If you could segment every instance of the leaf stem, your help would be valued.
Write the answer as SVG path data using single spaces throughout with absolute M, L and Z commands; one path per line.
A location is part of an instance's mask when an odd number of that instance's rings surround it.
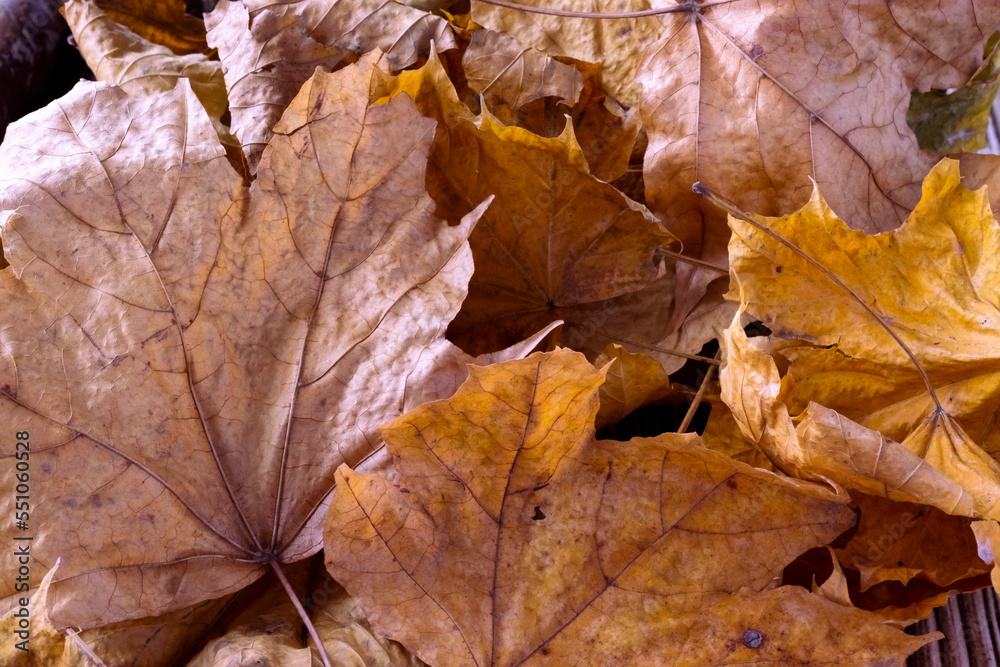
M 75 643 L 79 651 L 85 655 L 87 659 L 93 662 L 96 667 L 107 667 L 106 663 L 102 660 L 80 636 L 78 631 L 71 628 L 66 629 L 67 636 Z
M 712 379 L 713 374 L 716 368 L 716 365 L 709 365 L 705 376 L 684 417 L 677 431 L 682 434 L 687 431 Z M 721 350 L 716 352 L 715 359 L 719 358 Z
M 697 266 L 722 274 L 728 275 L 729 270 L 714 265 L 707 262 L 672 251 L 664 249 L 659 249 L 661 254 L 672 257 L 676 260 L 685 263 L 691 264 Z
M 663 8 L 655 8 L 644 10 L 605 13 L 597 12 L 572 11 L 530 6 L 504 0 L 476 0 L 485 4 L 524 12 L 574 18 L 601 19 L 605 20 L 650 17 L 666 14 L 696 11 L 716 5 L 727 4 L 736 0 L 716 0 L 699 4 L 689 3 Z
M 332 667 L 329 657 L 316 629 L 297 596 L 295 592 L 283 571 L 279 562 L 275 558 L 270 561 L 271 566 L 301 618 L 310 636 L 315 644 L 324 667 Z
M 909 358 L 922 378 L 928 392 L 938 411 L 943 411 L 940 401 L 925 369 L 911 350 L 874 309 L 832 272 L 826 268 L 796 245 L 786 240 L 775 232 L 752 219 L 751 215 L 709 189 L 699 181 L 692 184 L 692 190 L 732 216 L 745 222 L 787 248 L 804 259 L 858 302 L 878 323 L 900 347 Z

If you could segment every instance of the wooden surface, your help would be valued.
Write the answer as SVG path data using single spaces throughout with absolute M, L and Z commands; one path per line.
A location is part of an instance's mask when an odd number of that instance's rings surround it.
M 1000 667 L 1000 600 L 992 588 L 954 596 L 946 606 L 938 608 L 928 619 L 916 624 L 907 630 L 910 634 L 921 634 L 938 630 L 945 634 L 946 639 L 927 645 L 908 660 L 908 667 Z

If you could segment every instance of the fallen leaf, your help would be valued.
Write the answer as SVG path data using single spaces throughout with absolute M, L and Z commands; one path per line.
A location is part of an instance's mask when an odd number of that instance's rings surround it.
M 125 26 L 145 40 L 167 47 L 175 54 L 182 55 L 207 52 L 205 25 L 202 19 L 186 13 L 186 6 L 183 0 L 96 0 L 99 8 L 115 22 Z
M 980 576 L 989 571 L 989 566 L 977 556 L 976 542 L 970 526 L 980 523 L 963 517 L 951 516 L 933 507 L 903 502 L 897 502 L 862 494 L 852 494 L 852 501 L 859 508 L 860 514 L 857 530 L 848 543 L 836 551 L 839 561 L 860 573 L 860 590 L 865 591 L 884 581 L 898 581 L 906 585 L 915 577 L 945 588 L 961 580 Z
M 691 184 L 698 179 L 746 209 L 772 215 L 795 209 L 809 196 L 810 177 L 820 184 L 833 204 L 855 226 L 876 232 L 897 227 L 919 198 L 919 183 L 936 159 L 929 151 L 921 151 L 906 126 L 905 109 L 911 90 L 963 86 L 982 63 L 983 44 L 1000 20 L 1000 8 L 987 2 L 939 11 L 918 2 L 894 3 L 872 2 L 853 12 L 840 5 L 800 5 L 780 0 L 690 3 L 656 9 L 647 1 L 524 0 L 521 5 L 571 13 L 567 15 L 550 15 L 472 2 L 473 20 L 547 53 L 603 63 L 608 90 L 627 106 L 639 106 L 649 142 L 644 165 L 647 205 L 683 243 L 684 253 L 717 266 L 726 264 L 726 218 L 691 192 Z M 678 275 L 675 310 L 680 319 L 700 301 L 716 273 L 686 266 Z M 604 18 L 574 18 L 573 12 L 600 16 Z
M 946 414 L 935 412 L 902 443 L 896 443 L 878 432 L 864 427 L 821 405 L 811 402 L 797 419 L 793 420 L 785 403 L 780 400 L 781 380 L 775 363 L 763 348 L 767 343 L 760 338 L 747 339 L 738 316 L 720 339 L 726 358 L 720 373 L 722 397 L 746 438 L 762 450 L 768 459 L 787 474 L 804 479 L 827 478 L 850 489 L 885 498 L 933 505 L 950 514 L 984 517 L 1000 516 L 1000 468 L 960 431 Z
M 745 436 L 732 413 L 724 402 L 720 400 L 711 402 L 711 411 L 705 428 L 702 434 L 702 440 L 706 447 L 721 453 L 743 463 L 774 472 L 778 470 L 758 445 Z
M 493 5 L 472 0 L 472 20 L 490 29 L 512 36 L 522 43 L 554 56 L 565 56 L 588 62 L 601 63 L 605 84 L 610 94 L 627 107 L 636 107 L 643 87 L 638 77 L 644 48 L 658 37 L 663 28 L 658 18 L 582 19 L 542 14 Z M 546 9 L 588 11 L 608 14 L 651 9 L 648 0 L 597 0 L 582 2 L 575 0 L 524 0 L 516 3 L 528 7 L 542 7 Z
M 376 629 L 399 641 L 431 665 L 601 664 L 610 663 L 701 665 L 757 661 L 809 662 L 820 655 L 825 664 L 902 664 L 903 656 L 932 638 L 913 638 L 881 625 L 873 614 L 845 608 L 797 587 L 772 589 L 774 579 L 796 554 L 831 540 L 852 523 L 842 497 L 822 486 L 790 480 L 740 464 L 700 446 L 697 436 L 672 434 L 625 443 L 595 440 L 593 426 L 602 376 L 577 353 L 561 350 L 471 371 L 469 379 L 451 399 L 426 404 L 381 430 L 399 468 L 401 486 L 342 467 L 326 529 L 326 564 L 335 578 L 358 600 Z
M 610 344 L 594 361 L 595 367 L 602 368 L 607 365 L 604 382 L 600 388 L 600 405 L 594 426 L 599 429 L 607 425 L 616 423 L 638 408 L 666 397 L 671 393 L 670 380 L 660 364 L 646 355 L 632 353 L 616 344 Z
M 603 302 L 641 289 L 664 275 L 667 268 L 656 252 L 674 241 L 645 209 L 592 176 L 570 128 L 556 139 L 546 139 L 515 127 L 501 127 L 485 110 L 478 127 L 466 128 L 478 145 L 478 170 L 466 175 L 465 197 L 474 199 L 484 192 L 498 197 L 471 238 L 476 268 L 465 303 L 449 330 L 449 338 L 472 354 L 503 348 L 554 319 L 564 320 L 566 330 L 588 326 L 588 314 Z M 595 351 L 592 331 L 588 331 L 583 348 L 597 352 L 607 344 L 604 338 Z M 632 327 L 641 328 L 643 323 L 633 322 Z
M 780 399 L 794 415 L 813 401 L 903 444 L 976 495 L 978 517 L 989 517 L 1000 499 L 1000 469 L 987 453 L 1000 453 L 1000 435 L 993 424 L 1000 401 L 1000 373 L 994 353 L 1000 333 L 1000 284 L 996 260 L 1000 246 L 1000 229 L 982 191 L 970 192 L 961 186 L 957 162 L 945 158 L 924 181 L 924 195 L 905 225 L 895 231 L 871 236 L 850 228 L 832 212 L 817 189 L 802 210 L 783 218 L 751 217 L 757 224 L 799 249 L 794 250 L 748 223 L 732 217 L 731 266 L 742 284 L 749 312 L 769 326 L 777 337 L 811 343 L 782 351 L 792 363 L 782 383 Z M 928 395 L 928 382 L 934 387 L 935 397 Z
M 375 427 L 402 412 L 409 375 L 438 363 L 429 350 L 453 356 L 458 352 L 440 340 L 464 296 L 473 265 L 466 238 L 482 206 L 457 227 L 434 218 L 423 182 L 433 127 L 405 97 L 369 109 L 367 94 L 376 75 L 375 54 L 335 74 L 316 73 L 284 115 L 250 188 L 229 168 L 205 112 L 184 79 L 171 91 L 134 99 L 105 84 L 81 83 L 68 98 L 12 125 L 0 153 L 0 209 L 5 242 L 12 266 L 0 275 L 6 318 L 0 329 L 0 414 L 31 439 L 33 557 L 40 562 L 63 561 L 50 592 L 50 614 L 56 627 L 90 627 L 175 610 L 240 590 L 276 563 L 293 563 L 321 549 L 321 529 L 337 466 L 344 461 L 372 470 L 388 463 Z M 12 450 L 4 456 L 4 485 L 13 483 Z M 9 572 L 14 555 L 8 549 L 0 560 Z M 14 581 L 6 579 L 1 593 L 11 596 Z
M 518 126 L 545 137 L 554 137 L 564 132 L 567 122 L 572 122 L 574 132 L 586 158 L 592 174 L 600 180 L 611 182 L 623 177 L 630 168 L 630 162 L 634 159 L 637 165 L 634 172 L 641 175 L 641 160 L 645 145 L 638 147 L 640 128 L 638 109 L 625 109 L 614 98 L 607 96 L 602 84 L 603 72 L 600 65 L 567 58 L 556 59 L 552 61 L 569 66 L 582 75 L 581 88 L 573 105 L 557 101 L 552 96 L 533 100 L 514 109 L 499 100 L 487 101 L 487 107 L 503 124 Z M 640 200 L 643 196 L 641 189 L 631 199 Z
M 223 633 L 206 642 L 202 650 L 187 663 L 187 667 L 231 667 L 235 665 L 268 665 L 276 667 L 307 667 L 323 664 L 311 639 L 307 637 L 302 620 L 281 583 L 273 573 L 269 573 L 239 594 L 225 616 L 216 625 Z M 332 664 L 348 666 L 397 667 L 418 667 L 424 665 L 399 645 L 374 632 L 356 603 L 326 572 L 321 560 L 314 557 L 285 568 L 286 577 L 318 633 Z
M 848 583 L 840 564 L 834 555 L 833 550 L 828 547 L 827 548 L 831 555 L 833 570 L 830 576 L 821 584 L 817 584 L 815 580 L 813 581 L 812 592 L 819 594 L 834 603 L 850 608 L 854 606 L 850 598 Z
M 771 216 L 793 211 L 808 199 L 813 180 L 850 226 L 874 233 L 898 227 L 919 199 L 920 183 L 938 156 L 920 149 L 906 125 L 905 111 L 911 90 L 962 86 L 981 64 L 983 44 L 1000 22 L 1000 7 L 990 1 L 938 11 L 921 2 L 874 1 L 855 7 L 842 3 L 743 2 L 702 3 L 659 17 L 664 23 L 658 43 L 649 45 L 639 80 L 644 86 L 640 107 L 649 142 L 644 168 L 648 205 L 684 243 L 684 252 L 720 267 L 726 260 L 724 216 L 690 191 L 692 182 L 699 180 L 744 209 Z M 691 269 L 691 275 L 678 275 L 677 309 L 681 314 L 700 299 L 707 284 L 717 277 L 709 271 Z
M 911 96 L 906 121 L 917 137 L 920 147 L 944 154 L 969 151 L 974 152 L 987 147 L 987 130 L 990 112 L 1000 84 L 1000 33 L 994 33 L 984 48 L 984 63 L 966 84 L 953 90 L 932 89 L 926 92 L 914 91 Z
M 313 614 L 313 621 L 321 637 L 333 664 L 344 665 L 362 665 L 374 667 L 422 667 L 424 663 L 408 652 L 399 644 L 374 631 L 358 604 L 344 589 L 327 576 L 323 584 L 333 590 L 328 599 Z
M 102 627 L 80 632 L 70 629 L 56 630 L 46 612 L 50 586 L 59 566 L 58 559 L 37 584 L 34 580 L 39 563 L 31 562 L 30 591 L 16 596 L 15 606 L 0 620 L 0 631 L 7 640 L 0 648 L 0 663 L 8 667 L 115 667 L 127 665 L 134 667 L 156 667 L 178 659 L 190 650 L 189 643 L 198 641 L 231 598 L 221 598 L 162 616 L 110 624 Z M 27 652 L 16 646 L 24 638 L 15 633 L 26 629 L 20 625 L 25 617 L 29 621 Z M 20 609 L 20 597 L 29 597 L 27 618 Z
M 980 521 L 972 524 L 972 528 L 977 540 L 980 557 L 985 563 L 993 563 L 991 577 L 994 588 L 1000 593 L 1000 569 L 997 562 L 997 554 L 1000 550 L 1000 524 L 995 521 Z
M 234 134 L 242 143 L 251 173 L 255 173 L 260 156 L 272 133 L 272 128 L 301 87 L 318 66 L 332 71 L 365 53 L 379 48 L 385 53 L 385 63 L 393 70 L 403 69 L 429 53 L 432 43 L 437 51 L 455 48 L 455 41 L 447 21 L 438 16 L 391 1 L 369 0 L 348 3 L 329 0 L 299 0 L 292 2 L 272 2 L 268 0 L 242 0 L 235 2 L 220 2 L 213 11 L 205 16 L 208 43 L 219 52 L 228 89 Z
M 486 109 L 476 118 L 459 100 L 439 60 L 432 57 L 422 69 L 404 72 L 386 84 L 386 99 L 406 93 L 414 99 L 424 115 L 439 120 L 428 175 L 428 190 L 438 204 L 436 214 L 451 220 L 466 211 L 478 195 L 498 197 L 470 238 L 477 267 L 468 296 L 447 336 L 472 355 L 496 350 L 556 319 L 565 321 L 560 342 L 596 357 L 611 341 L 654 356 L 668 373 L 684 364 L 684 356 L 672 353 L 677 350 L 688 353 L 698 350 L 705 341 L 668 330 L 664 311 L 668 309 L 673 292 L 672 263 L 660 258 L 660 251 L 673 240 L 644 208 L 589 173 L 587 162 L 569 126 L 556 138 L 541 137 L 520 128 L 501 126 Z
M 167 47 L 151 43 L 110 19 L 99 8 L 95 0 L 67 0 L 63 12 L 80 51 L 97 80 L 119 85 L 132 97 L 172 89 L 180 78 L 187 78 L 195 94 L 206 110 L 220 139 L 230 155 L 230 161 L 236 165 L 241 165 L 240 145 L 221 121 L 228 110 L 227 92 L 220 63 L 200 54 L 177 56 Z
M 549 96 L 558 98 L 572 105 L 578 101 L 583 85 L 583 75 L 574 68 L 530 47 L 524 47 L 512 37 L 489 30 L 472 31 L 471 40 L 462 61 L 470 88 L 481 94 L 489 107 L 494 110 L 503 104 L 515 110 L 533 100 Z
M 58 560 L 43 578 L 29 600 L 27 592 L 18 595 L 16 606 L 0 618 L 0 628 L 5 640 L 0 646 L 0 660 L 6 667 L 87 667 L 89 662 L 86 657 L 87 648 L 53 627 L 45 611 L 51 581 L 59 565 Z M 15 547 L 20 547 L 22 543 L 16 542 Z M 7 572 L 17 572 L 16 567 Z

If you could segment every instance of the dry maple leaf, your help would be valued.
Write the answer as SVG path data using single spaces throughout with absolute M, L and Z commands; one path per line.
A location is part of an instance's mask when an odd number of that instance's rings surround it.
M 22 639 L 13 631 L 20 630 L 19 605 L 10 610 L 0 621 L 0 635 L 11 639 L 0 646 L 0 663 L 7 667 L 160 667 L 165 664 L 175 664 L 181 655 L 189 653 L 191 642 L 201 638 L 233 597 L 229 596 L 161 616 L 114 623 L 80 632 L 72 629 L 57 630 L 48 615 L 49 589 L 60 568 L 57 562 L 39 582 L 31 580 L 29 651 L 20 650 L 15 643 Z
M 132 97 L 172 89 L 179 78 L 186 78 L 208 113 L 233 165 L 242 166 L 241 147 L 221 120 L 228 110 L 227 92 L 220 62 L 210 60 L 202 54 L 176 55 L 167 47 L 150 42 L 112 20 L 102 12 L 95 0 L 67 0 L 63 12 L 82 56 L 98 80 L 119 85 Z
M 852 494 L 853 504 L 858 507 L 860 514 L 857 530 L 848 543 L 837 551 L 837 557 L 845 565 L 860 572 L 860 590 L 864 591 L 884 581 L 899 581 L 906 585 L 911 579 L 918 578 L 946 588 L 961 580 L 980 576 L 990 571 L 990 563 L 978 556 L 975 536 L 969 526 L 979 523 L 963 517 L 951 516 L 935 508 L 860 494 Z
M 241 602 L 246 595 L 252 596 L 250 601 L 233 607 L 233 617 L 220 622 L 225 634 L 206 643 L 200 652 L 187 663 L 187 667 L 235 667 L 239 665 L 262 665 L 266 667 L 310 667 L 320 663 L 314 645 L 303 644 L 303 624 L 285 589 L 276 577 L 270 575 L 263 578 L 241 594 Z M 376 667 L 423 667 L 424 664 L 399 645 L 374 632 L 355 601 L 324 570 L 321 562 L 313 558 L 287 568 L 287 578 L 306 608 L 333 665 Z
M 229 95 L 233 133 L 241 140 L 252 173 L 256 171 L 261 152 L 271 136 L 271 129 L 296 93 L 318 65 L 330 71 L 365 53 L 380 47 L 385 53 L 387 67 L 400 70 L 430 52 L 432 42 L 437 51 L 456 47 L 448 22 L 439 16 L 389 0 L 364 0 L 357 2 L 330 0 L 299 0 L 291 2 L 273 2 L 269 0 L 241 0 L 236 2 L 220 2 L 213 11 L 205 16 L 209 44 L 219 51 Z
M 477 264 L 468 299 L 449 330 L 449 339 L 475 353 L 497 349 L 555 319 L 565 321 L 561 342 L 596 357 L 611 341 L 654 356 L 668 372 L 676 369 L 713 334 L 709 329 L 694 326 L 691 333 L 668 330 L 668 317 L 673 291 L 673 263 L 660 255 L 673 240 L 644 208 L 592 174 L 569 123 L 559 137 L 546 138 L 517 127 L 504 127 L 485 109 L 477 118 L 460 101 L 439 60 L 432 58 L 419 70 L 404 72 L 386 84 L 387 98 L 404 93 L 413 97 L 423 114 L 439 121 L 428 172 L 428 189 L 438 204 L 437 214 L 452 220 L 467 211 L 476 197 L 494 195 L 498 197 L 470 239 Z
M 550 16 L 473 1 L 473 19 L 489 28 L 502 31 L 546 53 L 603 63 L 608 89 L 627 105 L 638 105 L 649 140 L 644 166 L 647 205 L 684 244 L 684 253 L 718 266 L 726 265 L 726 218 L 690 192 L 691 183 L 700 180 L 747 210 L 773 215 L 793 210 L 808 198 L 812 178 L 851 225 L 874 232 L 897 227 L 918 200 L 920 182 L 938 156 L 920 149 L 905 120 L 910 91 L 962 86 L 982 63 L 983 44 L 1000 22 L 1000 4 L 993 0 L 940 7 L 917 0 L 822 3 L 797 3 L 784 0 L 692 1 L 656 8 L 647 0 L 525 0 L 518 4 L 570 13 Z M 678 271 L 675 317 L 680 321 L 703 298 L 708 284 L 719 276 L 714 272 L 683 265 Z
M 637 664 L 711 665 L 757 662 L 902 665 L 902 657 L 927 641 L 881 625 L 876 616 L 833 603 L 797 587 L 773 588 L 773 579 L 797 554 L 831 540 L 853 521 L 842 497 L 823 486 L 798 482 L 740 464 L 700 446 L 697 436 L 672 434 L 625 443 L 595 440 L 593 426 L 602 376 L 578 352 L 559 351 L 470 371 L 470 378 L 451 399 L 426 404 L 382 429 L 401 476 L 399 488 L 380 475 L 367 475 L 342 467 L 326 529 L 325 558 L 333 576 L 357 599 L 375 627 L 434 665 Z
M 107 84 L 81 83 L 69 97 L 11 126 L 0 154 L 0 206 L 4 235 L 12 267 L 0 274 L 6 319 L 0 327 L 0 410 L 5 422 L 31 434 L 33 557 L 42 572 L 62 556 L 62 569 L 49 594 L 55 626 L 89 627 L 174 610 L 241 589 L 274 565 L 296 561 L 321 548 L 321 524 L 339 463 L 376 467 L 386 460 L 375 427 L 403 411 L 411 375 L 448 396 L 454 389 L 452 370 L 439 379 L 433 369 L 471 359 L 443 340 L 444 329 L 462 301 L 473 264 L 466 238 L 482 207 L 456 227 L 436 219 L 424 187 L 424 169 L 434 128 L 405 97 L 369 109 L 368 96 L 378 53 L 331 76 L 318 71 L 282 118 L 250 189 L 230 170 L 202 106 L 183 80 L 171 91 L 134 100 Z M 12 488 L 13 464 L 4 466 L 4 488 Z M 14 555 L 9 550 L 0 560 L 8 572 Z M 2 595 L 10 597 L 14 581 L 7 580 Z
M 737 2 L 694 2 L 676 13 L 665 15 L 660 41 L 649 47 L 640 78 L 643 85 L 642 118 L 649 140 L 644 169 L 648 205 L 685 244 L 685 252 L 720 266 L 726 262 L 724 217 L 691 194 L 690 185 L 698 179 L 747 210 L 772 216 L 793 210 L 807 200 L 813 179 L 850 226 L 876 232 L 897 227 L 917 202 L 923 177 L 938 158 L 933 152 L 920 150 L 905 120 L 910 91 L 963 85 L 982 62 L 983 43 L 1000 22 L 1000 4 L 992 0 L 940 10 L 919 0 L 822 3 L 741 0 Z M 699 298 L 713 273 L 692 270 L 693 275 L 679 275 L 678 310 L 683 312 Z
M 659 363 L 646 355 L 632 353 L 616 344 L 611 344 L 595 359 L 594 364 L 598 369 L 608 365 L 605 371 L 605 380 L 600 389 L 600 407 L 595 420 L 595 427 L 599 429 L 610 424 L 615 424 L 638 408 L 668 396 L 671 392 L 669 378 Z
M 606 301 L 643 289 L 666 274 L 667 265 L 657 251 L 675 241 L 642 206 L 628 199 L 611 186 L 592 176 L 570 126 L 557 138 L 547 139 L 515 127 L 503 127 L 484 110 L 477 127 L 467 121 L 463 129 L 476 145 L 477 163 L 474 171 L 450 174 L 468 199 L 495 194 L 495 202 L 470 239 L 476 266 L 468 297 L 449 330 L 449 338 L 473 354 L 502 348 L 555 319 L 566 320 L 564 335 L 578 347 L 595 353 L 607 345 L 607 338 L 589 322 L 591 313 L 604 307 Z M 632 330 L 650 326 L 647 322 L 630 321 Z M 654 319 L 662 326 L 664 317 L 656 312 Z
M 994 518 L 1000 511 L 995 505 L 1000 497 L 1000 476 L 991 476 L 983 483 L 959 462 L 951 461 L 940 469 L 921 458 L 917 442 L 923 434 L 920 430 L 901 444 L 888 439 L 878 432 L 864 427 L 821 405 L 810 402 L 802 414 L 793 420 L 786 405 L 778 398 L 781 382 L 777 367 L 770 356 L 759 344 L 760 338 L 747 339 L 738 316 L 721 337 L 721 344 L 726 353 L 726 360 L 720 373 L 722 397 L 746 438 L 753 443 L 776 465 L 786 473 L 803 479 L 828 478 L 849 489 L 887 498 L 933 505 L 950 514 Z
M 183 0 L 97 0 L 98 6 L 115 22 L 125 26 L 142 38 L 169 48 L 174 53 L 180 55 L 207 52 L 209 48 L 206 42 L 204 21 L 199 18 L 186 13 L 186 6 Z
M 924 180 L 924 195 L 907 222 L 897 231 L 870 236 L 850 228 L 834 214 L 817 189 L 808 205 L 783 219 L 755 216 L 742 220 L 732 216 L 731 263 L 745 293 L 748 311 L 771 327 L 775 336 L 806 341 L 813 344 L 781 350 L 792 363 L 782 383 L 780 399 L 796 415 L 811 400 L 901 443 L 978 496 L 977 515 L 988 516 L 1000 500 L 1000 469 L 987 453 L 1000 453 L 1000 436 L 994 424 L 1000 399 L 1000 364 L 995 354 L 1000 340 L 1000 278 L 996 259 L 1000 254 L 1000 230 L 983 191 L 971 192 L 961 186 L 957 161 L 943 160 Z
M 659 36 L 662 27 L 658 18 L 646 19 L 632 18 L 595 20 L 537 13 L 526 10 L 498 6 L 474 0 L 471 4 L 473 20 L 485 27 L 517 39 L 523 44 L 555 56 L 564 56 L 595 63 L 601 63 L 606 87 L 617 100 L 628 107 L 636 107 L 643 89 L 638 77 L 644 49 Z M 516 3 L 529 9 L 539 7 L 549 10 L 568 10 L 612 14 L 650 9 L 648 0 L 586 0 L 528 0 Z
M 490 30 L 478 30 L 471 33 L 471 40 L 461 60 L 470 88 L 483 96 L 484 101 L 493 109 L 505 105 L 515 110 L 536 99 L 549 96 L 559 98 L 572 106 L 578 101 L 583 87 L 583 75 L 570 65 L 562 63 L 542 52 L 523 46 L 512 37 Z

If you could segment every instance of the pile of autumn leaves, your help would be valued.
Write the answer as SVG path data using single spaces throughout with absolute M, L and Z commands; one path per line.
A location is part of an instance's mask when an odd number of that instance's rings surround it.
M 498 665 L 795 663 L 896 664 L 929 640 L 901 631 L 957 591 L 989 586 L 1000 537 L 1000 229 L 988 201 L 999 162 L 989 155 L 943 160 L 919 146 L 904 122 L 910 90 L 959 87 L 978 73 L 986 38 L 1000 23 L 997 2 L 948 16 L 944 27 L 916 1 L 855 11 L 741 0 L 652 15 L 595 19 L 454 2 L 224 2 L 204 20 L 216 61 L 198 53 L 198 25 L 144 20 L 143 3 L 106 3 L 111 14 L 152 40 L 193 52 L 181 56 L 115 23 L 91 0 L 69 0 L 64 11 L 98 83 L 82 82 L 71 94 L 10 127 L 0 151 L 0 227 L 9 268 L 0 273 L 0 410 L 9 429 L 31 432 L 33 653 L 0 646 L 4 664 L 173 664 L 196 653 L 189 665 L 320 665 L 317 637 L 334 664 Z M 623 442 L 598 441 L 594 431 L 651 402 L 689 400 L 692 392 L 667 378 L 717 336 L 722 368 L 701 387 L 713 410 L 704 434 L 669 434 Z M 303 599 L 316 636 L 304 641 L 303 622 L 270 570 L 279 569 Z M 624 3 L 560 1 L 562 10 L 622 13 Z M 8 447 L 2 460 L 5 497 L 13 496 L 14 457 Z M 772 335 L 747 338 L 742 324 L 762 320 Z M 5 608 L 16 605 L 13 577 L 4 576 Z M 4 545 L 20 532 L 4 524 Z

